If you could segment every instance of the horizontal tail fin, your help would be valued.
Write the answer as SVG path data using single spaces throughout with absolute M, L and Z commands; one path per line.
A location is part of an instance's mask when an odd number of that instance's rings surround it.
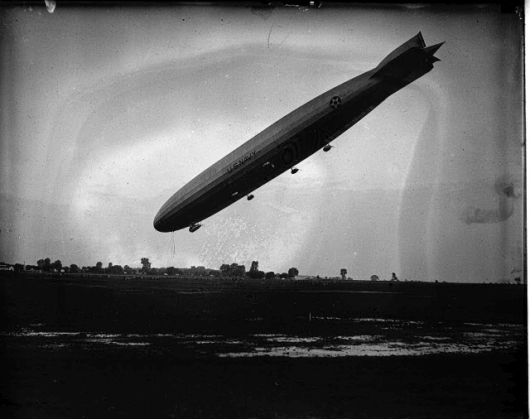
M 436 51 L 446 42 L 441 42 L 441 43 L 433 45 L 429 47 L 424 48 L 423 51 L 427 53 L 430 57 L 432 63 L 433 62 L 440 61 L 440 59 L 436 57 L 434 57 L 434 53 L 438 52 Z

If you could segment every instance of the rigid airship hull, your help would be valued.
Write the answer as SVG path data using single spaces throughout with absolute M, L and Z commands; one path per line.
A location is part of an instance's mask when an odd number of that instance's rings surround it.
M 220 211 L 291 168 L 328 144 L 360 120 L 391 95 L 431 70 L 435 61 L 434 53 L 442 44 L 426 47 L 422 35 L 419 33 L 387 56 L 376 68 L 358 76 L 316 97 L 279 120 L 201 173 L 173 195 L 162 207 L 155 217 L 154 226 L 159 232 L 169 232 L 188 227 L 193 231 L 198 223 Z

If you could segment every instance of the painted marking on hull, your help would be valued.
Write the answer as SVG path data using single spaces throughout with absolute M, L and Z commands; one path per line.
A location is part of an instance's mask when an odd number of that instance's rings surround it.
M 255 157 L 256 153 L 256 151 L 252 151 L 252 152 L 242 158 L 230 166 L 228 167 L 227 172 L 230 173 L 234 170 L 235 170 L 239 167 L 247 163 L 253 158 Z
M 330 107 L 334 109 L 337 109 L 342 103 L 342 101 L 340 97 L 338 96 L 334 96 L 330 101 Z

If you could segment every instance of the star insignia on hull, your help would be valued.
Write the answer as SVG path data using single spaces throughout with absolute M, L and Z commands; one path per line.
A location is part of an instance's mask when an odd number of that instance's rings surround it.
M 330 105 L 333 109 L 337 109 L 342 103 L 341 98 L 338 96 L 334 96 L 330 101 Z

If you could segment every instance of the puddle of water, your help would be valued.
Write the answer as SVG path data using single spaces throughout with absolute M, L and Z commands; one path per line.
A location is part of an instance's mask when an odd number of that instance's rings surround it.
M 508 349 L 514 346 L 516 342 L 492 343 L 483 343 L 475 345 L 471 345 L 451 343 L 446 343 L 434 345 L 430 344 L 409 344 L 401 342 L 386 342 L 376 344 L 344 345 L 331 346 L 323 348 L 308 348 L 292 346 L 288 346 L 269 348 L 257 348 L 253 351 L 224 353 L 217 355 L 220 357 L 230 357 L 234 358 L 243 357 L 275 356 L 286 357 L 335 357 L 358 356 L 420 356 L 445 353 L 456 353 L 465 354 L 485 352 L 500 349 Z
M 182 339 L 190 340 L 197 339 L 202 339 L 206 338 L 213 339 L 219 339 L 224 337 L 222 335 L 218 335 L 204 334 L 206 335 L 198 334 L 168 334 L 170 335 L 165 335 L 167 336 L 174 337 Z
M 500 327 L 509 328 L 522 328 L 522 325 L 518 324 L 508 323 L 500 323 L 496 324 L 486 323 L 473 323 L 467 322 L 462 324 L 475 327 L 494 328 Z
M 401 320 L 397 319 L 379 318 L 359 318 L 357 319 L 353 319 L 354 322 L 359 322 L 380 323 L 393 323 L 407 325 L 411 324 L 412 325 L 422 325 L 426 323 L 423 321 Z
M 464 336 L 477 339 L 484 338 L 494 337 L 494 336 L 494 335 L 490 333 L 476 332 L 467 332 L 462 334 L 464 335 Z M 497 336 L 502 335 L 500 334 L 496 334 L 495 336 Z
M 113 345 L 122 346 L 147 346 L 151 345 L 151 343 L 145 342 L 130 342 L 118 341 L 113 339 L 107 338 L 103 338 L 105 339 L 86 339 L 83 341 L 91 343 L 97 343 Z
M 300 290 L 297 292 L 304 293 L 342 293 L 365 294 L 404 294 L 403 292 L 387 291 L 369 291 L 341 290 Z M 423 298 L 434 298 L 431 296 L 420 296 Z
M 297 337 L 280 336 L 278 337 L 268 337 L 266 338 L 268 342 L 273 342 L 294 343 L 311 343 L 319 341 L 321 339 L 318 337 L 307 337 L 303 338 Z
M 122 342 L 110 341 L 108 343 L 120 346 L 150 346 L 151 344 L 152 343 L 144 342 Z
M 38 332 L 26 329 L 24 329 L 20 332 L 16 332 L 1 334 L 5 336 L 24 337 L 54 337 L 73 336 L 77 336 L 81 333 L 77 332 Z
M 338 350 L 333 349 L 315 348 L 303 348 L 292 346 L 284 346 L 286 347 L 264 348 L 255 348 L 255 350 L 251 352 L 239 352 L 218 354 L 219 357 L 245 357 L 268 356 L 281 356 L 297 358 L 298 357 L 311 357 L 334 356 L 338 356 L 339 354 Z
M 490 328 L 487 328 L 483 329 L 483 332 L 486 332 L 492 334 L 501 334 L 506 333 L 503 330 L 499 329 Z
M 441 341 L 448 340 L 452 339 L 450 337 L 432 336 L 422 336 L 421 339 L 424 340 L 428 340 Z
M 49 344 L 41 345 L 42 348 L 57 349 L 63 348 L 68 346 L 68 344 L 62 343 L 58 344 Z
M 337 336 L 336 339 L 345 340 L 363 341 L 384 339 L 384 336 L 380 335 L 357 335 L 353 336 Z
M 83 345 L 83 343 L 91 344 L 112 345 L 118 347 L 140 347 L 153 346 L 171 351 L 180 345 L 199 353 L 204 349 L 217 352 L 219 357 L 245 357 L 268 356 L 299 357 L 378 356 L 398 356 L 405 355 L 416 356 L 443 353 L 475 353 L 511 349 L 515 348 L 526 336 L 526 325 L 465 323 L 456 327 L 450 327 L 444 324 L 430 325 L 421 321 L 405 321 L 394 319 L 372 318 L 361 318 L 347 321 L 359 324 L 368 322 L 370 331 L 375 334 L 326 336 L 293 336 L 286 334 L 254 334 L 235 338 L 231 336 L 211 334 L 160 333 L 156 334 L 131 334 L 72 332 L 44 332 L 33 330 L 45 325 L 40 323 L 33 323 L 31 328 L 26 328 L 16 332 L 0 333 L 0 336 L 31 338 L 54 338 L 58 341 L 49 340 L 37 341 L 38 347 L 59 349 L 76 345 L 82 349 L 93 350 L 93 345 Z M 313 317 L 324 320 L 342 320 L 335 317 Z M 400 331 L 407 332 L 404 336 Z
M 342 320 L 341 318 L 335 317 L 324 317 L 316 316 L 312 316 L 313 319 L 324 320 Z
M 278 337 L 282 337 L 287 335 L 281 334 L 254 334 L 252 336 L 261 338 Z

